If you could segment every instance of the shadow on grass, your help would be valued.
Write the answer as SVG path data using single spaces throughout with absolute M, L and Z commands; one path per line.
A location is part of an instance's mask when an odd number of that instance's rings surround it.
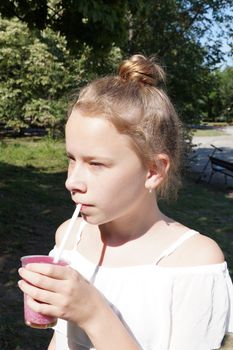
M 210 237 L 216 241 L 223 251 L 230 271 L 231 277 L 233 280 L 233 258 L 232 254 L 233 246 L 233 230 L 232 223 L 233 201 L 233 188 L 227 188 L 223 185 L 208 184 L 204 182 L 196 184 L 191 175 L 184 180 L 183 188 L 180 191 L 178 200 L 176 202 L 168 204 L 160 201 L 160 206 L 163 212 L 174 219 L 197 231 Z
M 209 156 L 213 154 L 214 148 L 212 147 L 200 147 L 195 149 L 190 156 L 190 162 L 189 167 L 196 175 L 196 180 L 200 179 L 200 174 L 202 182 L 208 182 L 210 176 L 211 170 L 211 165 L 209 161 Z M 214 157 L 233 163 L 233 149 L 229 147 L 221 147 L 222 151 L 223 152 L 217 151 L 214 153 Z M 217 184 L 224 185 L 225 182 L 224 175 L 217 171 L 212 178 L 211 181 L 212 184 Z M 229 176 L 227 178 L 227 185 L 224 187 L 233 187 L 233 177 Z
M 37 254 L 46 254 L 50 251 L 54 244 L 54 235 L 57 227 L 64 221 L 71 216 L 73 209 L 68 193 L 64 188 L 64 184 L 66 176 L 66 172 L 54 173 L 47 173 L 32 167 L 20 167 L 9 165 L 4 163 L 0 163 L 0 213 L 1 217 L 0 226 L 1 247 L 0 262 L 0 271 L 1 275 L 0 290 L 0 297 L 2 301 L 0 308 L 0 350 L 37 350 L 46 349 L 51 335 L 51 331 L 44 331 L 32 329 L 24 325 L 23 318 L 23 301 L 22 295 L 17 286 L 17 282 L 19 278 L 17 271 L 20 265 L 20 257 L 24 255 Z
M 208 164 L 209 156 L 213 154 L 214 148 L 210 147 L 198 147 L 193 153 L 191 157 L 190 155 L 191 160 L 190 164 L 190 168 L 196 175 L 196 180 L 200 179 L 200 175 L 204 169 L 207 164 L 207 166 L 205 170 L 202 175 L 201 180 L 205 182 L 208 182 L 211 171 L 211 166 L 210 161 Z M 214 157 L 233 163 L 233 148 L 229 147 L 220 147 L 222 150 L 222 152 L 217 150 L 214 154 Z M 224 185 L 224 175 L 218 172 L 216 172 L 211 180 L 211 183 L 214 184 Z M 227 179 L 227 187 L 233 187 L 233 177 L 228 176 Z

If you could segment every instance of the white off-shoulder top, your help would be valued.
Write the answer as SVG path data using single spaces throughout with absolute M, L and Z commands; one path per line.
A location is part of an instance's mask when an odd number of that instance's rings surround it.
M 75 250 L 64 250 L 62 257 L 69 262 L 71 267 L 80 272 L 84 277 L 92 282 L 103 294 L 122 321 L 138 342 L 142 350 L 208 350 L 219 349 L 224 335 L 228 332 L 233 332 L 233 288 L 226 262 L 220 264 L 188 267 L 161 267 L 156 264 L 163 258 L 171 254 L 187 239 L 199 233 L 190 229 L 174 244 L 163 252 L 156 260 L 155 264 L 123 267 L 111 267 L 97 266 L 88 260 Z M 56 350 L 78 350 L 95 349 L 86 334 L 78 327 L 70 322 L 59 319 L 55 327 L 56 339 Z M 50 253 L 54 257 L 56 246 Z

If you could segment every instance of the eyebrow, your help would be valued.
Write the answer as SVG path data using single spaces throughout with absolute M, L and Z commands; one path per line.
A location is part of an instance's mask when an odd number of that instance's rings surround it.
M 109 162 L 112 161 L 112 158 L 108 157 L 105 157 L 96 155 L 92 154 L 94 155 L 87 156 L 83 156 L 82 158 L 88 161 L 90 161 L 94 159 L 101 160 L 101 161 L 105 161 Z M 67 156 L 67 157 L 72 158 L 74 159 L 75 157 L 72 153 L 68 152 L 66 152 Z

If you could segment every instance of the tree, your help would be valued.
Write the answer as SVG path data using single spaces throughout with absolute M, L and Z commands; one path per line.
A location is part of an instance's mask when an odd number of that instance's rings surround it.
M 73 51 L 78 52 L 83 51 L 83 44 L 95 49 L 95 51 L 107 52 L 112 49 L 112 44 L 120 45 L 126 34 L 125 27 L 125 20 L 124 16 L 127 2 L 123 0 L 116 0 L 112 1 L 108 0 L 29 0 L 2 0 L 0 4 L 0 12 L 3 17 L 10 18 L 16 17 L 28 24 L 29 28 L 36 28 L 41 30 L 48 27 L 55 31 L 60 33 L 65 36 L 69 46 Z
M 233 121 L 233 67 L 227 67 L 223 70 L 219 69 L 215 71 L 210 74 L 210 85 L 209 94 L 206 95 L 206 108 L 207 114 L 206 112 L 205 120 L 209 121 L 214 122 L 222 121 L 232 123 Z
M 147 0 L 146 2 L 142 0 L 130 1 L 129 33 L 130 33 L 128 42 L 125 48 L 129 53 L 138 52 L 142 52 L 148 55 L 155 53 L 160 57 L 168 73 L 168 89 L 176 104 L 179 111 L 182 115 L 183 119 L 188 123 L 198 122 L 204 115 L 206 106 L 205 99 L 211 86 L 211 79 L 210 75 L 211 71 L 220 60 L 222 56 L 220 41 L 215 41 L 211 40 L 214 23 L 224 24 L 223 31 L 218 33 L 230 36 L 232 29 L 232 16 L 227 10 L 233 1 L 217 1 L 213 0 L 199 1 L 195 0 L 187 1 L 157 0 L 159 1 Z M 208 46 L 202 46 L 202 39 L 205 34 L 207 43 L 209 42 Z
M 206 112 L 204 116 L 204 121 L 216 122 L 221 115 L 223 106 L 222 104 L 222 100 L 220 94 L 220 80 L 218 75 L 218 71 L 215 71 L 210 74 L 210 85 L 209 92 L 207 93 L 205 97 L 206 107 Z
M 223 71 L 219 70 L 213 73 L 216 83 L 215 88 L 212 92 L 213 96 L 213 108 L 216 112 L 216 119 L 220 121 L 233 122 L 233 67 L 226 67 Z
M 222 115 L 225 117 L 226 121 L 233 122 L 233 67 L 227 67 L 221 72 L 219 72 L 220 84 L 220 94 L 223 108 L 222 109 Z
M 120 54 L 119 50 L 115 48 L 112 49 L 101 67 L 96 67 L 92 50 L 86 46 L 81 54 L 77 57 L 71 54 L 67 48 L 67 43 L 64 37 L 48 28 L 42 31 L 35 31 L 29 30 L 27 26 L 18 19 L 4 20 L 0 18 L 0 69 L 1 73 L 0 78 L 0 124 L 18 133 L 29 127 L 41 127 L 48 130 L 52 134 L 56 133 L 64 127 L 64 122 L 69 100 L 71 100 L 73 92 L 81 86 L 97 76 L 98 72 L 97 68 L 103 73 L 104 69 L 109 71 L 109 67 L 113 67 L 116 63 Z
M 219 37 L 215 41 L 213 33 L 214 23 L 218 23 L 222 30 L 218 31 L 218 36 L 229 36 L 233 33 L 232 22 L 231 0 L 146 0 L 92 0 L 88 1 L 84 0 L 2 0 L 0 4 L 0 11 L 2 15 L 9 18 L 16 16 L 26 23 L 30 27 L 38 30 L 49 28 L 56 33 L 65 38 L 69 50 L 76 55 L 77 61 L 84 53 L 85 57 L 82 68 L 86 68 L 88 77 L 93 77 L 97 74 L 102 74 L 113 69 L 110 65 L 115 63 L 119 57 L 140 52 L 147 55 L 156 54 L 160 58 L 168 73 L 167 88 L 183 119 L 188 123 L 198 122 L 206 113 L 206 99 L 212 86 L 210 74 L 222 57 L 221 42 Z M 205 45 L 203 45 L 203 37 L 205 37 Z
M 59 123 L 65 118 L 66 100 L 66 93 L 71 88 L 78 76 L 77 72 L 80 61 L 76 63 L 76 67 L 72 62 L 66 47 L 66 43 L 64 38 L 48 29 L 41 32 L 39 37 L 29 30 L 26 25 L 16 19 L 8 20 L 4 20 L 0 19 L 0 72 L 1 70 L 0 83 L 1 98 L 0 100 L 0 120 L 1 124 L 14 130 L 19 131 L 27 127 L 40 126 L 52 130 L 58 127 Z
M 211 36 L 214 22 L 222 25 L 223 31 L 219 31 L 219 38 L 224 33 L 232 32 L 232 0 L 156 0 L 113 0 L 44 0 L 1 0 L 0 11 L 3 17 L 10 18 L 17 17 L 32 28 L 44 29 L 48 27 L 65 36 L 70 47 L 74 49 L 82 48 L 83 43 L 100 51 L 111 48 L 113 44 L 122 48 L 127 41 L 131 52 L 135 42 L 138 49 L 141 45 L 142 50 L 153 50 L 151 35 L 153 35 L 156 48 L 159 44 L 159 53 L 162 57 L 169 48 L 180 38 L 193 39 L 198 40 L 209 32 L 208 59 L 214 59 L 221 53 L 215 42 L 211 44 Z M 159 40 L 163 34 L 163 41 Z
M 48 27 L 65 36 L 69 48 L 79 56 L 87 47 L 89 51 L 86 61 L 88 69 L 99 74 L 103 74 L 109 66 L 108 61 L 109 52 L 117 46 L 121 51 L 121 55 L 125 56 L 134 53 L 142 52 L 148 55 L 157 54 L 161 59 L 168 72 L 168 89 L 180 112 L 187 122 L 195 122 L 204 115 L 205 97 L 210 87 L 209 73 L 222 58 L 221 43 L 220 37 L 232 35 L 232 13 L 231 8 L 232 0 L 146 0 L 88 0 L 23 0 L 2 0 L 0 4 L 0 13 L 9 18 L 16 16 L 33 28 L 43 29 Z M 214 39 L 213 31 L 215 27 L 214 23 L 218 23 L 221 29 L 218 33 L 218 38 Z M 204 47 L 202 40 L 204 36 L 206 38 Z

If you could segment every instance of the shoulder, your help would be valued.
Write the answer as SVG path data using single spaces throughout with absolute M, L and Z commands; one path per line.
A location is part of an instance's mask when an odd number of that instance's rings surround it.
M 192 257 L 201 265 L 205 265 L 223 263 L 225 260 L 224 255 L 221 249 L 217 243 L 212 239 L 202 234 L 199 234 L 195 236 L 194 235 L 192 244 L 190 247 L 192 246 L 192 249 L 190 252 Z
M 70 221 L 70 219 L 63 223 L 58 227 L 55 236 L 55 240 L 57 248 L 60 245 L 63 238 L 69 225 Z M 77 218 L 77 219 L 72 228 L 72 230 L 68 241 L 66 245 L 66 249 L 72 248 L 75 242 L 76 236 L 76 234 L 82 220 L 81 218 Z
M 217 243 L 212 239 L 203 234 L 197 233 L 183 242 L 174 252 L 164 259 L 162 259 L 160 264 L 165 266 L 180 267 L 189 267 L 207 265 L 222 264 L 225 260 L 224 255 L 221 249 Z M 183 234 L 189 230 L 191 230 L 186 227 L 179 227 L 178 236 L 175 241 L 179 238 L 181 238 Z

